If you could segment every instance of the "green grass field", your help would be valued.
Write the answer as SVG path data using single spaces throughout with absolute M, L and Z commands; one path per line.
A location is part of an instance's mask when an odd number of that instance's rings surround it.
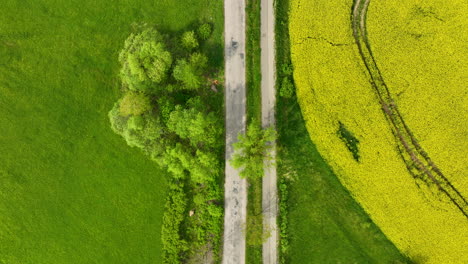
M 200 20 L 214 23 L 214 40 L 210 49 L 211 63 L 217 66 L 222 65 L 222 39 L 223 21 L 222 2 L 205 0 L 196 2 L 187 0 L 177 1 L 67 1 L 49 0 L 23 1 L 5 0 L 0 11 L 0 140 L 0 263 L 10 264 L 123 263 L 160 263 L 161 251 L 160 235 L 162 211 L 165 199 L 165 173 L 136 149 L 129 148 L 123 140 L 110 129 L 107 113 L 119 96 L 118 65 L 117 57 L 125 39 L 132 30 L 132 24 L 147 23 L 166 31 L 179 31 Z
M 287 199 L 285 203 L 287 223 L 282 221 L 280 215 L 280 225 L 287 224 L 287 241 L 282 241 L 281 245 L 287 249 L 282 251 L 281 259 L 286 263 L 299 263 L 303 264 L 314 263 L 407 263 L 407 260 L 385 236 L 343 186 L 317 150 L 308 133 L 296 96 L 289 99 L 278 97 L 277 112 L 277 120 L 279 157 L 278 177 L 285 179 L 287 186 Z M 292 73 L 282 70 L 291 64 L 288 26 L 288 9 L 289 1 L 279 1 L 276 9 L 277 19 L 276 26 L 278 82 Z

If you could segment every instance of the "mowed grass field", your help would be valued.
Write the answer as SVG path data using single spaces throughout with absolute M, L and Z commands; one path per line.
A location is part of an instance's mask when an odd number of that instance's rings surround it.
M 166 191 L 165 173 L 136 149 L 129 148 L 124 141 L 110 130 L 107 113 L 119 96 L 118 53 L 136 23 L 147 23 L 167 31 L 179 31 L 200 20 L 214 24 L 215 42 L 210 50 L 214 64 L 222 64 L 222 2 L 205 0 L 199 1 L 110 1 L 94 0 L 70 1 L 48 0 L 24 1 L 4 0 L 0 9 L 0 247 L 0 263 L 10 264 L 123 263 L 161 263 L 161 223 Z
M 353 1 L 327 1 L 293 0 L 291 4 L 290 28 L 295 81 L 300 105 L 311 138 L 318 150 L 345 186 L 383 232 L 403 253 L 417 263 L 467 263 L 466 243 L 468 236 L 468 221 L 461 211 L 433 186 L 427 187 L 424 182 L 415 180 L 409 172 L 399 153 L 398 144 L 391 127 L 382 109 L 354 40 L 350 20 Z M 371 50 L 386 82 L 393 100 L 415 138 L 451 183 L 464 196 L 468 195 L 466 172 L 467 112 L 466 105 L 466 34 L 462 30 L 468 22 L 465 15 L 468 5 L 462 1 L 449 2 L 436 0 L 426 1 L 413 0 L 403 4 L 397 1 L 371 1 L 367 17 L 368 36 Z

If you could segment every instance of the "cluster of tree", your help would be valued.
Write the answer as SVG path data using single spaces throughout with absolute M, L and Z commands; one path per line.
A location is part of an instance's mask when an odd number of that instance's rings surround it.
M 273 145 L 269 143 L 276 141 L 277 136 L 276 131 L 271 127 L 263 129 L 258 120 L 252 120 L 248 126 L 246 134 L 238 134 L 238 142 L 234 144 L 235 152 L 231 160 L 232 166 L 237 169 L 241 169 L 240 176 L 244 178 L 253 179 L 261 178 L 263 175 L 263 168 L 264 164 L 268 165 L 272 165 L 271 162 L 273 158 L 270 152 Z
M 199 245 L 210 243 L 209 238 L 218 239 L 222 218 L 222 208 L 218 205 L 221 198 L 219 185 L 217 180 L 222 171 L 222 152 L 224 123 L 220 117 L 221 102 L 218 107 L 208 103 L 210 97 L 220 96 L 211 91 L 207 75 L 208 59 L 199 49 L 200 45 L 199 41 L 209 38 L 211 31 L 210 24 L 203 24 L 196 31 L 188 31 L 176 38 L 181 47 L 171 47 L 167 44 L 176 42 L 170 36 L 164 35 L 151 27 L 139 33 L 130 35 L 125 42 L 124 47 L 119 56 L 123 95 L 114 105 L 109 114 L 110 123 L 114 132 L 122 136 L 130 147 L 138 147 L 153 160 L 167 169 L 171 176 L 170 190 L 164 215 L 162 237 L 163 241 L 164 263 L 177 263 L 189 257 L 191 251 L 196 251 L 191 244 Z M 188 217 L 188 210 L 195 211 L 197 222 Z M 197 197 L 197 203 L 189 203 L 190 195 Z M 186 228 L 189 232 L 180 230 L 183 224 Z M 205 197 L 198 197 L 197 192 L 203 193 Z M 195 232 L 199 235 L 188 235 Z

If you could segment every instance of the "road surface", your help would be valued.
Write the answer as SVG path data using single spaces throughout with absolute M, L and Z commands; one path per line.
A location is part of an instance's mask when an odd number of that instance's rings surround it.
M 225 79 L 226 143 L 225 192 L 225 210 L 222 264 L 244 264 L 246 244 L 243 228 L 246 222 L 247 190 L 247 184 L 246 180 L 239 177 L 239 171 L 233 168 L 230 164 L 230 159 L 233 153 L 232 143 L 237 142 L 237 136 L 240 132 L 244 133 L 246 125 L 246 117 L 245 62 L 245 0 L 224 0 L 225 24 Z
M 274 29 L 275 25 L 274 0 L 261 0 L 261 75 L 262 119 L 262 126 L 265 127 L 275 126 L 275 69 L 276 65 L 275 60 L 275 46 Z M 278 255 L 277 251 L 278 241 L 277 214 L 278 210 L 277 181 L 276 166 L 269 166 L 265 164 L 265 168 L 262 186 L 262 210 L 264 213 L 264 220 L 263 222 L 264 230 L 272 234 L 263 245 L 262 252 L 264 264 L 274 264 L 278 263 Z M 276 145 L 271 151 L 272 156 L 276 158 Z

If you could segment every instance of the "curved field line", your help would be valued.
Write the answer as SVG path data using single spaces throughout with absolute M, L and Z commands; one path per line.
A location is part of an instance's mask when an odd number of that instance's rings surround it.
M 428 185 L 435 184 L 439 192 L 443 194 L 468 218 L 468 202 L 444 175 L 440 169 L 438 168 L 419 144 L 417 140 L 405 122 L 393 99 L 378 67 L 374 57 L 367 37 L 366 20 L 366 16 L 370 0 L 355 0 L 352 10 L 351 18 L 353 33 L 360 55 L 371 78 L 371 84 L 378 96 L 382 109 L 387 120 L 392 128 L 392 131 L 398 143 L 399 152 L 410 174 L 416 179 L 421 179 Z

